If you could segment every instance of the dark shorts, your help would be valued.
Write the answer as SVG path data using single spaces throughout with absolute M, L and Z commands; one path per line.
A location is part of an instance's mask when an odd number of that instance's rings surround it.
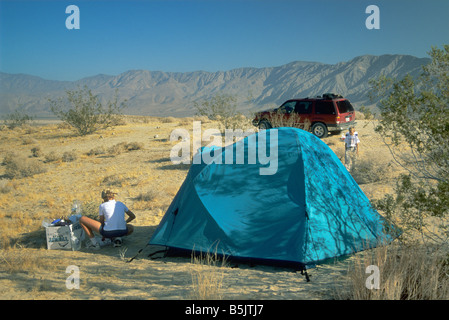
M 113 230 L 107 231 L 109 230 L 103 230 L 103 225 L 102 225 L 99 230 L 100 234 L 104 237 L 106 238 L 110 238 L 126 236 L 128 233 L 128 229 L 120 230 Z

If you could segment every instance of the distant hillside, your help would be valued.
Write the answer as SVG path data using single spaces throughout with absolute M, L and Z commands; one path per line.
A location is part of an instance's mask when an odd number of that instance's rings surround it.
M 258 110 L 279 105 L 288 98 L 314 96 L 327 92 L 339 93 L 348 98 L 354 105 L 356 109 L 362 105 L 370 105 L 367 95 L 369 88 L 368 81 L 382 74 L 392 77 L 401 78 L 408 74 L 416 76 L 422 71 L 421 67 L 431 60 L 426 58 L 418 58 L 406 55 L 385 55 L 379 56 L 363 55 L 349 61 L 331 65 L 317 62 L 294 62 L 277 67 L 257 68 L 240 68 L 227 71 L 209 72 L 200 71 L 183 73 L 139 70 L 131 70 L 115 76 L 107 75 L 98 75 L 71 82 L 47 80 L 32 75 L 0 73 L 0 114 L 6 114 L 18 109 L 35 116 L 51 116 L 48 99 L 66 95 L 64 90 L 71 90 L 86 85 L 95 93 L 105 99 L 112 99 L 116 88 L 119 90 L 119 99 L 128 99 L 126 114 L 161 116 L 194 116 L 193 102 L 209 98 L 219 93 L 233 94 L 238 98 L 238 104 L 241 111 Z

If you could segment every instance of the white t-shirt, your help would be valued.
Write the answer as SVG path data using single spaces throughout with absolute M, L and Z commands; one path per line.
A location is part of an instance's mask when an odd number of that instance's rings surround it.
M 109 201 L 102 203 L 99 208 L 99 215 L 104 217 L 104 226 L 103 230 L 109 231 L 116 230 L 126 230 L 125 211 L 129 211 L 125 204 L 119 201 L 113 200 L 109 200 Z
M 348 131 L 345 136 L 345 144 L 347 148 L 352 147 L 356 147 L 359 142 L 360 144 L 359 136 L 358 138 L 358 134 L 356 131 L 352 136 Z

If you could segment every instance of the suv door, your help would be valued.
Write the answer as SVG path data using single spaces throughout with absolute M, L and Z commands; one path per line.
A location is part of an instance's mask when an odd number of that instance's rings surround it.
M 298 122 L 299 122 L 297 127 L 302 129 L 307 130 L 310 128 L 311 123 L 311 119 L 313 108 L 313 102 L 311 101 L 298 101 L 295 107 L 295 112 L 298 116 L 299 117 Z
M 275 113 L 271 114 L 270 121 L 270 122 L 273 127 L 277 127 L 294 126 L 295 118 L 295 114 L 294 112 L 297 101 L 293 100 L 289 101 L 288 101 L 283 104 L 277 109 L 276 109 Z

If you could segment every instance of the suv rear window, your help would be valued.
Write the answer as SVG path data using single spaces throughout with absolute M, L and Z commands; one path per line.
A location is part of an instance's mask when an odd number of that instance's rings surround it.
M 333 101 L 318 101 L 320 100 L 316 101 L 315 110 L 315 114 L 336 114 Z
M 337 101 L 337 105 L 340 113 L 344 113 L 353 112 L 354 110 L 353 106 L 351 104 L 348 100 L 340 100 L 342 101 Z

